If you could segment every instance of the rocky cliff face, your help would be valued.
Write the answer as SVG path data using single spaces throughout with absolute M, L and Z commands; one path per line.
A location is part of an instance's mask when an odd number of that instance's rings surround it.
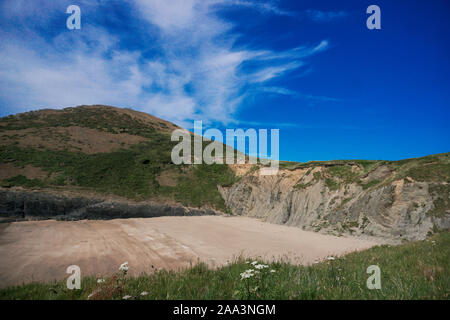
M 0 221 L 6 222 L 13 221 L 50 219 L 65 220 L 98 219 L 135 218 L 157 217 L 164 216 L 188 216 L 211 215 L 216 214 L 215 210 L 192 208 L 181 206 L 151 203 L 133 203 L 107 200 L 99 198 L 95 199 L 73 196 L 62 196 L 44 192 L 17 190 L 0 189 Z
M 365 171 L 357 165 L 349 164 L 343 169 L 331 170 L 325 166 L 319 166 L 289 170 L 280 170 L 278 174 L 273 176 L 261 176 L 257 170 L 248 170 L 241 178 L 239 182 L 230 187 L 219 189 L 232 214 L 262 218 L 269 222 L 297 226 L 304 229 L 335 234 L 347 234 L 388 238 L 394 241 L 424 239 L 430 232 L 450 228 L 449 187 L 448 182 L 423 182 L 407 176 L 400 180 L 389 165 L 381 165 Z M 358 177 L 358 179 L 348 179 L 348 177 Z M 333 175 L 338 172 L 347 174 Z

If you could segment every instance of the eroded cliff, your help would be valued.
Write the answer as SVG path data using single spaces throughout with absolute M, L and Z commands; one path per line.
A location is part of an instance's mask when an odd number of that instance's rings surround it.
M 397 241 L 423 239 L 429 234 L 450 227 L 449 184 L 446 178 L 440 175 L 448 175 L 448 165 L 431 160 L 421 164 L 413 163 L 383 162 L 338 162 L 307 165 L 280 170 L 275 176 L 261 176 L 257 167 L 247 166 L 247 170 L 240 168 L 238 172 L 241 176 L 240 181 L 229 187 L 218 187 L 232 214 L 261 218 L 270 222 L 295 226 L 308 230 L 337 234 L 348 234 L 362 236 L 373 236 L 387 238 Z

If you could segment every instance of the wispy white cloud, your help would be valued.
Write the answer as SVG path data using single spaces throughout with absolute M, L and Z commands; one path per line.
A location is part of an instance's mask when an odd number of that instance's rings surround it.
M 253 82 L 265 82 L 271 80 L 271 79 L 279 77 L 289 71 L 294 70 L 302 66 L 304 64 L 300 61 L 296 61 L 288 63 L 277 66 L 270 66 L 256 72 L 250 75 L 249 76 L 250 81 Z
M 34 7 L 43 4 L 16 0 L 14 4 L 14 15 L 25 23 L 21 31 L 22 38 L 13 37 L 5 31 L 1 31 L 0 56 L 0 99 L 18 111 L 42 107 L 62 107 L 97 103 L 134 107 L 186 126 L 186 120 L 199 119 L 206 121 L 219 121 L 225 123 L 233 120 L 234 113 L 249 93 L 246 89 L 270 86 L 273 81 L 303 68 L 307 63 L 305 59 L 330 48 L 326 39 L 313 46 L 300 46 L 289 50 L 277 51 L 266 49 L 258 50 L 236 45 L 236 35 L 231 32 L 234 25 L 218 17 L 218 5 L 248 6 L 272 14 L 283 14 L 273 2 L 251 4 L 246 1 L 156 0 L 144 0 L 128 1 L 135 18 L 148 26 L 148 31 L 142 38 L 148 37 L 155 54 L 149 58 L 146 47 L 130 50 L 119 46 L 120 36 L 104 28 L 90 25 L 87 19 L 82 20 L 82 29 L 75 32 L 63 30 L 51 38 L 40 36 L 34 30 L 34 20 L 30 20 L 28 15 Z M 62 8 L 52 5 L 45 15 L 51 15 Z M 3 17 L 11 13 L 8 5 L 0 8 Z M 91 9 L 104 1 L 88 2 Z M 245 63 L 253 63 L 254 67 L 244 68 Z
M 143 87 L 150 85 L 152 80 L 146 76 L 145 71 L 137 62 L 140 52 L 117 51 L 110 53 L 110 57 L 106 60 L 105 55 L 115 38 L 99 29 L 92 28 L 84 34 L 85 38 L 72 42 L 62 37 L 56 37 L 50 44 L 43 39 L 35 38 L 32 45 L 19 40 L 3 41 L 0 45 L 0 81 L 2 89 L 0 96 L 3 102 L 15 108 L 17 112 L 36 108 L 47 107 L 59 108 L 83 104 L 91 104 L 96 103 L 129 106 L 140 102 L 139 96 Z M 88 47 L 87 42 L 93 42 Z
M 290 16 L 292 17 L 296 16 L 296 13 L 291 11 L 281 9 L 276 1 L 257 1 L 235 0 L 218 0 L 214 2 L 218 5 L 244 7 L 250 8 L 259 12 L 263 14 L 271 14 L 283 16 Z
M 310 9 L 303 11 L 289 11 L 291 10 L 280 8 L 279 1 L 271 0 L 260 0 L 262 1 L 255 0 L 251 1 L 247 0 L 211 0 L 218 6 L 244 8 L 249 8 L 263 14 L 282 16 L 301 19 L 306 17 L 316 22 L 327 22 L 343 18 L 349 15 L 349 12 L 341 10 L 339 11 L 330 11 Z
M 339 102 L 343 100 L 339 98 L 330 97 L 326 96 L 319 96 L 307 94 L 281 87 L 269 87 L 268 86 L 260 88 L 261 91 L 280 95 L 291 96 L 297 98 L 302 98 L 309 101 L 314 102 Z

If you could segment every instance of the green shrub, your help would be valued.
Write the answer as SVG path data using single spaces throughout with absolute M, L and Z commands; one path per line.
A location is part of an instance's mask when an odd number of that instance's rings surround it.
M 35 187 L 42 187 L 46 184 L 45 183 L 39 179 L 35 178 L 33 179 L 29 179 L 26 177 L 22 175 L 18 175 L 11 178 L 3 180 L 3 186 L 9 186 L 7 187 L 14 186 L 20 186 L 32 188 Z
M 373 180 L 371 180 L 364 184 L 361 184 L 362 188 L 365 190 L 374 186 L 380 183 L 382 181 L 375 179 Z

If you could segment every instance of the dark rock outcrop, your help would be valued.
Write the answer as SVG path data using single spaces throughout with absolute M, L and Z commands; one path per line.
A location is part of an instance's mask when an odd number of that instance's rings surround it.
M 208 209 L 191 208 L 189 207 L 147 203 L 127 203 L 123 202 L 107 201 L 100 199 L 92 199 L 80 197 L 66 197 L 44 192 L 21 191 L 15 190 L 0 190 L 0 221 L 42 220 L 47 219 L 68 220 L 97 219 L 136 218 L 170 216 L 189 216 L 212 215 L 218 214 L 218 212 Z

